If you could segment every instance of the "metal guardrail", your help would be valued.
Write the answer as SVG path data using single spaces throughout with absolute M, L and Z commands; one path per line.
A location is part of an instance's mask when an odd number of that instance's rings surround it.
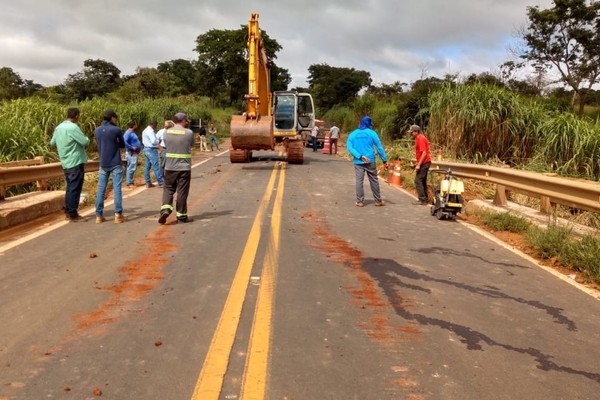
M 34 160 L 26 160 L 12 163 L 6 163 L 0 164 L 0 200 L 4 199 L 6 187 L 10 186 L 19 185 L 36 181 L 39 190 L 45 190 L 45 180 L 50 179 L 64 177 L 63 169 L 60 163 L 55 163 L 43 164 L 39 165 L 40 163 Z M 94 172 L 99 170 L 99 161 L 88 161 L 85 165 L 85 172 Z M 15 164 L 17 162 L 17 166 L 10 166 Z
M 494 204 L 501 206 L 507 206 L 506 190 L 508 190 L 534 197 L 540 198 L 541 202 L 540 211 L 544 213 L 551 213 L 554 203 L 595 212 L 600 212 L 600 183 L 566 178 L 519 170 L 481 165 L 447 162 L 437 160 L 432 162 L 431 168 L 444 169 L 449 169 L 458 177 L 483 181 L 496 184 L 496 191 Z M 403 159 L 403 161 L 415 162 L 415 159 Z
M 541 199 L 541 211 L 547 213 L 551 212 L 553 204 L 560 204 L 595 212 L 600 212 L 600 183 L 570 179 L 530 172 L 490 166 L 439 161 L 432 161 L 432 168 L 443 169 L 451 169 L 455 175 L 464 178 L 478 180 L 496 184 L 496 192 L 494 204 L 502 206 L 507 205 L 506 189 Z M 44 188 L 43 180 L 62 177 L 64 173 L 60 163 L 22 166 L 28 162 L 36 164 L 40 161 L 27 160 L 16 166 L 6 166 L 14 163 L 0 164 L 0 199 L 4 199 L 5 187 L 37 181 L 40 189 Z M 89 161 L 85 166 L 85 172 L 92 172 L 100 170 L 98 161 Z M 415 159 L 404 159 L 402 161 L 415 162 Z

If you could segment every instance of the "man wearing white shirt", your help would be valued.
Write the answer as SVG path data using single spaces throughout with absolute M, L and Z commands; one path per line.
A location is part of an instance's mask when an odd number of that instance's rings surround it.
M 160 163 L 161 173 L 164 179 L 164 171 L 166 159 L 166 146 L 164 142 L 164 135 L 166 131 L 174 126 L 174 122 L 170 120 L 164 121 L 164 128 L 160 129 L 156 134 L 156 136 L 159 142 L 159 149 Z
M 157 125 L 157 121 L 152 121 L 144 130 L 142 133 L 142 143 L 144 147 L 144 153 L 146 158 L 145 163 L 144 176 L 147 188 L 154 187 L 150 178 L 150 168 L 152 167 L 154 174 L 159 185 L 162 187 L 164 183 L 158 160 L 158 151 L 159 141 L 155 134 L 155 130 Z
M 340 129 L 336 126 L 335 121 L 330 129 L 330 133 L 331 149 L 333 154 L 337 154 L 338 145 L 338 141 Z M 334 149 L 334 145 L 335 147 L 335 152 Z

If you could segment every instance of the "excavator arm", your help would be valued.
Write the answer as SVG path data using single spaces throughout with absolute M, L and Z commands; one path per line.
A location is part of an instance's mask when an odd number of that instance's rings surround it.
M 232 151 L 230 156 L 232 162 L 245 162 L 249 156 L 249 150 L 270 150 L 274 149 L 273 124 L 273 118 L 271 114 L 271 99 L 270 74 L 264 44 L 258 22 L 259 13 L 252 13 L 248 25 L 248 39 L 247 43 L 248 53 L 248 92 L 244 97 L 246 108 L 245 114 L 233 116 L 230 124 Z

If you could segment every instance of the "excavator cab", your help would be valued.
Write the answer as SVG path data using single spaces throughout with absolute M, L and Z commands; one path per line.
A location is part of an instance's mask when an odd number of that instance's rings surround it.
M 311 95 L 307 93 L 299 93 L 292 91 L 277 91 L 273 93 L 273 112 L 274 128 L 273 133 L 276 141 L 280 141 L 286 138 L 294 139 L 301 135 L 301 131 L 313 129 L 314 121 L 314 105 Z

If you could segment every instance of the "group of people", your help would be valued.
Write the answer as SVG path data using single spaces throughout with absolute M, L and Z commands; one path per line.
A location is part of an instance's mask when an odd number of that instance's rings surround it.
M 340 131 L 335 122 L 333 122 L 331 127 L 329 131 L 331 150 L 333 154 L 337 154 L 338 148 L 338 142 Z M 318 148 L 318 135 L 320 130 L 318 126 L 315 124 L 312 130 L 310 135 L 313 152 L 316 152 Z
M 218 152 L 220 150 L 219 143 L 217 136 L 217 130 L 214 126 L 214 124 L 210 123 L 208 132 L 210 136 L 210 151 L 214 151 L 213 150 L 215 146 Z M 207 147 L 206 136 L 206 130 L 204 127 L 200 127 L 199 136 L 200 134 L 200 151 L 209 151 Z
M 125 149 L 127 162 L 126 175 L 126 185 L 131 188 L 134 184 L 133 178 L 138 162 L 138 156 L 143 148 L 146 159 L 144 177 L 147 187 L 154 187 L 150 177 L 150 169 L 152 168 L 159 186 L 163 188 L 162 200 L 158 222 L 164 224 L 171 213 L 175 210 L 178 223 L 184 223 L 192 221 L 187 214 L 187 200 L 191 178 L 191 161 L 195 134 L 188 128 L 189 120 L 185 113 L 176 113 L 173 120 L 165 121 L 163 129 L 156 132 L 157 122 L 153 121 L 143 130 L 141 143 L 135 132 L 137 125 L 134 121 L 129 122 L 125 134 L 116 124 L 118 116 L 114 110 L 104 110 L 102 123 L 93 131 L 99 154 L 99 176 L 95 207 L 96 223 L 106 222 L 104 215 L 104 201 L 109 178 L 112 178 L 113 185 L 115 214 L 114 223 L 123 223 L 127 218 L 123 215 L 122 192 L 121 188 L 124 172 L 121 149 Z M 68 108 L 66 120 L 56 127 L 51 140 L 51 145 L 57 147 L 66 182 L 65 205 L 65 218 L 72 223 L 86 219 L 77 213 L 84 180 L 84 169 L 87 162 L 86 148 L 89 141 L 78 125 L 80 110 L 76 108 Z M 173 207 L 174 194 L 178 195 L 175 209 Z
M 386 169 L 387 167 L 387 157 L 377 133 L 372 128 L 374 123 L 368 115 L 361 119 L 358 129 L 354 130 L 348 137 L 346 145 L 349 152 L 353 157 L 355 173 L 355 180 L 356 206 L 364 208 L 364 191 L 363 184 L 365 174 L 367 176 L 375 202 L 375 206 L 383 206 L 377 174 L 375 148 Z M 422 133 L 419 125 L 411 125 L 409 131 L 415 140 L 415 151 L 416 157 L 415 172 L 415 186 L 419 197 L 415 204 L 424 205 L 429 204 L 427 190 L 427 175 L 431 162 L 429 142 Z
M 114 223 L 124 223 L 121 187 L 124 173 L 121 149 L 125 148 L 127 164 L 126 173 L 126 186 L 133 186 L 133 178 L 137 165 L 139 153 L 143 147 L 146 159 L 144 177 L 147 187 L 154 187 L 149 176 L 152 167 L 159 186 L 163 187 L 162 203 L 158 222 L 164 225 L 172 211 L 176 212 L 177 222 L 185 223 L 192 221 L 187 212 L 187 200 L 191 179 L 191 163 L 194 134 L 188 127 L 189 121 L 185 113 L 177 113 L 172 120 L 165 121 L 162 129 L 155 133 L 157 122 L 153 121 L 143 130 L 141 144 L 135 132 L 137 125 L 134 121 L 129 122 L 125 133 L 115 124 L 119 116 L 111 109 L 104 111 L 102 124 L 94 131 L 99 153 L 99 179 L 96 197 L 96 223 L 104 222 L 104 199 L 109 177 L 113 182 L 115 216 Z M 50 143 L 57 147 L 66 182 L 65 207 L 66 220 L 74 222 L 84 219 L 77 212 L 84 179 L 84 166 L 87 161 L 86 147 L 89 141 L 77 124 L 81 113 L 78 108 L 68 108 L 66 120 L 57 126 Z M 366 174 L 375 202 L 375 206 L 383 206 L 376 168 L 376 151 L 386 168 L 387 156 L 369 115 L 361 119 L 358 129 L 351 132 L 346 143 L 348 151 L 354 158 L 356 206 L 363 207 L 365 198 L 363 183 Z M 431 162 L 429 143 L 418 125 L 412 125 L 409 130 L 415 141 L 416 160 L 415 169 L 415 184 L 418 195 L 417 204 L 428 205 L 426 178 Z M 210 123 L 211 152 L 213 148 L 213 137 L 218 151 L 219 147 L 214 126 Z M 334 123 L 330 131 L 335 140 L 336 154 L 339 129 Z M 175 193 L 177 198 L 176 208 L 172 207 Z M 313 137 L 313 147 L 316 140 L 316 133 Z

